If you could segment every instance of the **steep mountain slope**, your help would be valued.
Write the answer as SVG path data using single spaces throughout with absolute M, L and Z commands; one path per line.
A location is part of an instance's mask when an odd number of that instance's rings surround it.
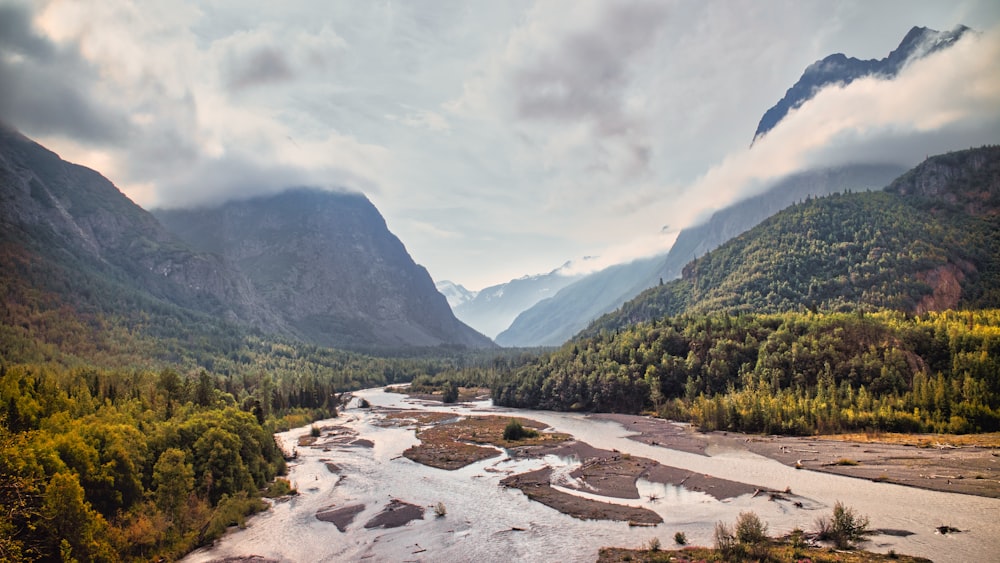
M 377 348 L 450 344 L 475 347 L 493 346 L 491 341 L 458 321 L 424 268 L 415 264 L 398 238 L 391 234 L 378 210 L 362 195 L 298 189 L 273 196 L 229 203 L 212 209 L 155 211 L 158 220 L 196 249 L 221 255 L 249 278 L 254 289 L 285 321 L 298 338 L 321 345 L 356 348 Z
M 649 280 L 664 257 L 660 256 L 613 266 L 586 276 L 562 289 L 551 298 L 543 300 L 519 314 L 505 331 L 500 333 L 495 339 L 498 345 L 512 347 L 556 346 L 561 344 L 585 327 L 595 318 L 616 308 L 642 290 L 635 288 L 637 280 Z
M 63 161 L 50 151 L 9 128 L 0 126 L 0 236 L 9 256 L 19 256 L 36 266 L 18 269 L 21 284 L 57 293 L 77 306 L 110 312 L 127 313 L 134 304 L 123 303 L 124 295 L 137 292 L 151 298 L 232 320 L 251 323 L 280 333 L 281 321 L 259 300 L 247 281 L 218 257 L 195 252 L 165 229 L 148 213 L 134 204 L 98 172 Z
M 958 307 L 1000 307 L 1000 209 L 997 205 L 1000 181 L 1000 147 L 992 146 L 932 157 L 880 192 L 833 195 L 792 206 L 685 267 L 682 278 L 646 292 L 588 328 L 588 334 L 682 313 L 741 312 L 775 312 L 815 309 L 847 311 L 857 309 L 892 309 L 919 313 Z
M 474 297 L 454 308 L 455 315 L 464 322 L 489 336 L 494 337 L 509 327 L 517 316 L 541 301 L 555 295 L 563 288 L 581 278 L 581 275 L 567 273 L 570 262 L 546 274 L 527 276 L 485 288 L 476 293 Z
M 614 310 L 643 291 L 663 281 L 672 280 L 680 276 L 683 266 L 695 258 L 703 255 L 793 203 L 807 198 L 843 191 L 861 191 L 881 188 L 905 171 L 902 167 L 886 164 L 859 164 L 844 167 L 811 171 L 793 175 L 778 182 L 764 193 L 734 204 L 713 214 L 705 223 L 684 229 L 666 255 L 617 266 L 592 274 L 572 284 L 548 300 L 543 301 L 518 316 L 508 329 L 497 336 L 496 341 L 503 346 L 555 346 L 563 343 L 599 316 Z
M 849 191 L 865 191 L 882 189 L 906 170 L 902 167 L 888 164 L 859 164 L 836 168 L 808 171 L 792 175 L 776 183 L 764 193 L 734 204 L 715 213 L 705 223 L 682 230 L 656 275 L 666 280 L 672 280 L 680 275 L 685 264 L 705 254 L 792 204 L 808 198 Z
M 780 122 L 790 111 L 799 107 L 810 99 L 822 88 L 831 85 L 846 85 L 857 79 L 869 76 L 876 76 L 887 78 L 895 77 L 907 62 L 950 46 L 960 39 L 970 29 L 961 25 L 950 31 L 942 32 L 922 27 L 913 27 L 906 35 L 896 49 L 883 59 L 860 60 L 840 53 L 834 54 L 814 63 L 807 68 L 800 79 L 791 87 L 777 104 L 766 111 L 760 121 L 754 136 L 754 141 L 763 136 Z

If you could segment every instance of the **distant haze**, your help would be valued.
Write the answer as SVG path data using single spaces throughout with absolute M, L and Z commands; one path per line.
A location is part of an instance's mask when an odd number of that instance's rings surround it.
M 279 3 L 254 1 L 0 0 L 0 118 L 70 160 L 98 169 L 143 208 L 211 205 L 301 186 L 364 192 L 411 254 L 437 280 L 448 279 L 476 290 L 590 255 L 595 268 L 667 250 L 680 230 L 798 170 L 857 162 L 914 165 L 928 155 L 1000 141 L 1000 4 L 993 0 L 968 1 L 800 2 L 711 0 L 702 2 L 626 1 L 399 2 Z M 867 79 L 822 91 L 749 148 L 758 121 L 812 62 L 836 52 L 863 59 L 885 57 L 914 25 L 946 30 L 962 23 L 976 30 L 951 48 L 909 65 L 894 81 Z

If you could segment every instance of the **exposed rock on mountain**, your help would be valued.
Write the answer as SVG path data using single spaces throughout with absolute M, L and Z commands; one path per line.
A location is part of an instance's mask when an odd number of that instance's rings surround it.
M 297 188 L 278 195 L 228 203 L 211 209 L 154 211 L 160 221 L 194 248 L 221 255 L 246 275 L 265 302 L 278 311 L 297 337 L 316 344 L 355 348 L 375 348 L 453 344 L 474 347 L 492 347 L 492 341 L 458 321 L 424 268 L 414 263 L 401 242 L 390 232 L 378 210 L 362 195 Z
M 801 78 L 792 86 L 775 106 L 767 110 L 760 121 L 754 136 L 754 141 L 763 136 L 780 122 L 790 111 L 799 107 L 815 96 L 818 91 L 829 85 L 846 85 L 861 77 L 874 76 L 886 78 L 894 78 L 908 62 L 948 47 L 960 39 L 970 29 L 961 25 L 952 30 L 943 32 L 921 27 L 913 27 L 906 35 L 896 49 L 883 59 L 860 60 L 840 53 L 830 55 L 806 68 Z

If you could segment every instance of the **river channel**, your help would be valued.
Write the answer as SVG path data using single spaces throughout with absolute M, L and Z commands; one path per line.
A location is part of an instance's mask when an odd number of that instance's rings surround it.
M 741 511 L 752 510 L 768 524 L 770 536 L 786 533 L 795 528 L 812 529 L 817 516 L 828 516 L 837 500 L 870 517 L 872 527 L 897 533 L 876 535 L 865 547 L 882 553 L 891 550 L 943 562 L 1000 561 L 1000 499 L 937 492 L 810 471 L 801 471 L 743 450 L 709 450 L 707 457 L 629 440 L 630 432 L 620 424 L 579 414 L 496 408 L 487 401 L 455 406 L 414 400 L 403 395 L 372 388 L 355 394 L 370 401 L 373 409 L 346 408 L 338 419 L 316 423 L 343 426 L 357 432 L 357 438 L 373 442 L 373 447 L 297 448 L 297 459 L 289 463 L 289 479 L 300 493 L 249 520 L 247 528 L 231 532 L 211 546 L 192 553 L 184 561 L 196 563 L 257 556 L 269 560 L 299 562 L 342 561 L 438 561 L 445 562 L 594 561 L 601 546 L 639 547 L 655 537 L 665 546 L 672 545 L 675 532 L 683 532 L 693 545 L 711 545 L 714 526 L 719 520 L 731 524 Z M 542 459 L 512 459 L 503 454 L 451 472 L 422 465 L 400 456 L 404 450 L 418 442 L 413 428 L 381 425 L 387 407 L 471 414 L 515 414 L 541 422 L 595 447 L 653 459 L 665 465 L 774 490 L 791 489 L 803 503 L 802 507 L 749 494 L 720 501 L 705 493 L 670 485 L 639 481 L 640 500 L 599 498 L 603 501 L 646 507 L 658 513 L 664 522 L 654 527 L 630 527 L 627 523 L 599 520 L 580 520 L 528 499 L 520 490 L 499 486 L 502 478 L 548 465 L 565 475 L 579 460 L 550 457 Z M 364 527 L 394 499 L 425 508 L 423 517 L 398 528 Z M 333 523 L 318 520 L 316 514 L 328 508 L 361 505 L 365 506 L 342 533 Z M 289 452 L 310 429 L 305 427 L 276 435 Z M 936 528 L 944 524 L 963 532 L 941 535 Z M 439 502 L 447 509 L 443 517 L 434 513 Z M 335 463 L 338 473 L 327 467 Z

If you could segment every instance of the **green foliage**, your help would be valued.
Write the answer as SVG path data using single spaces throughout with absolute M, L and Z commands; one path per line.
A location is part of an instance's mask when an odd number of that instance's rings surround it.
M 214 399 L 204 406 L 194 402 L 196 394 L 184 395 L 185 383 L 176 381 L 169 373 L 117 372 L 46 365 L 0 364 L 0 503 L 4 508 L 0 521 L 0 559 L 25 561 L 58 559 L 86 561 L 149 559 L 154 553 L 174 558 L 210 538 L 212 534 L 262 506 L 257 492 L 284 469 L 284 462 L 269 430 L 251 413 L 239 409 L 213 386 Z
M 915 313 L 953 308 L 1000 308 L 1000 147 L 986 147 L 932 158 L 895 182 L 887 191 L 837 194 L 795 204 L 684 267 L 682 278 L 650 289 L 594 323 L 583 334 L 590 336 L 667 316 L 714 313 L 781 313 L 789 311 L 816 311 L 897 310 Z
M 852 549 L 859 543 L 866 540 L 868 536 L 874 533 L 869 527 L 869 517 L 856 514 L 852 508 L 845 507 L 840 501 L 836 501 L 833 511 L 832 518 L 824 517 L 818 518 L 816 522 L 819 539 L 833 542 L 838 549 Z
M 526 428 L 516 419 L 511 419 L 506 425 L 504 429 L 503 436 L 503 440 L 514 441 L 521 440 L 527 438 L 533 438 L 538 436 L 538 433 L 534 429 Z
M 493 399 L 497 405 L 558 410 L 586 410 L 635 413 L 650 408 L 674 419 L 691 421 L 703 429 L 792 434 L 862 430 L 917 432 L 972 432 L 1000 430 L 1000 342 L 1000 310 L 930 313 L 918 316 L 901 313 L 790 313 L 770 315 L 687 315 L 664 319 L 576 340 L 517 369 L 493 387 Z

